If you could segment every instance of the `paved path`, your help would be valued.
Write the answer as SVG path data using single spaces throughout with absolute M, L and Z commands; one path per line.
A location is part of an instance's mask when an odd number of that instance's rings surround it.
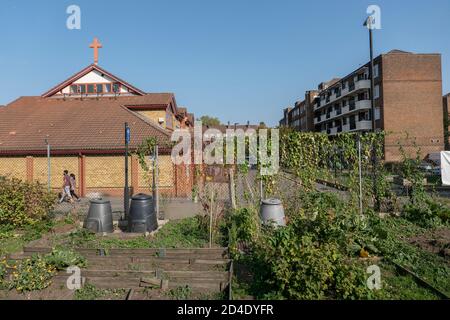
M 200 203 L 195 203 L 189 199 L 160 199 L 160 210 L 165 219 L 173 220 L 174 219 L 181 219 L 194 216 L 202 212 L 202 207 Z M 60 215 L 76 214 L 81 217 L 86 216 L 89 209 L 89 198 L 82 198 L 80 202 L 76 202 L 72 204 L 65 202 L 56 205 L 54 210 L 55 214 Z M 101 198 L 110 201 L 114 220 L 119 220 L 124 214 L 124 203 L 122 197 L 110 197 L 106 196 Z

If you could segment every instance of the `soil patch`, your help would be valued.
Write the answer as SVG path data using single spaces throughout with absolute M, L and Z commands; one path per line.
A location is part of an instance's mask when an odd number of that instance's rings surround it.
M 408 242 L 426 251 L 437 254 L 445 259 L 450 264 L 450 228 L 438 228 L 438 229 L 419 235 L 414 236 L 407 239 Z

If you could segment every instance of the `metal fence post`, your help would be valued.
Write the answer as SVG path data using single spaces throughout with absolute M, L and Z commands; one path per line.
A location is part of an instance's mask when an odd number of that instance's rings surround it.
M 363 198 L 362 189 L 362 170 L 361 151 L 361 141 L 359 133 L 357 136 L 358 153 L 358 157 L 359 175 L 359 201 L 360 213 L 363 214 L 363 201 L 362 196 Z
M 380 209 L 380 202 L 378 189 L 377 182 L 377 155 L 377 141 L 375 138 L 372 145 L 372 150 L 373 158 L 372 156 L 373 178 L 373 186 L 375 199 L 374 204 L 374 210 L 378 212 Z
M 45 141 L 47 148 L 47 170 L 48 170 L 47 174 L 48 192 L 52 191 L 51 190 L 51 166 L 50 149 L 50 144 L 48 143 L 48 139 L 45 139 Z
M 160 211 L 159 206 L 159 149 L 157 144 L 155 147 L 155 171 L 154 175 L 155 179 L 155 204 L 156 216 L 159 218 Z

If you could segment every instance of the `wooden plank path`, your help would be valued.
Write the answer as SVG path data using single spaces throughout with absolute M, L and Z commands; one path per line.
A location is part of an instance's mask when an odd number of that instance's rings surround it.
M 144 289 L 149 290 L 150 283 L 161 281 L 161 287 L 156 289 L 161 289 L 165 282 L 165 290 L 175 289 L 179 287 L 189 286 L 193 293 L 213 294 L 222 292 L 229 293 L 229 287 L 232 276 L 231 262 L 227 248 L 201 248 L 179 249 L 166 248 L 132 249 L 94 249 L 78 248 L 74 249 L 87 259 L 87 267 L 81 270 L 81 275 L 85 283 L 89 283 L 104 289 L 127 289 L 133 292 L 131 296 L 127 294 L 127 299 L 133 299 L 136 293 Z M 9 255 L 11 260 L 21 260 L 36 254 L 46 255 L 53 250 L 48 247 L 41 247 L 25 246 L 22 253 Z M 61 271 L 53 278 L 53 282 L 59 285 L 64 285 L 70 275 Z

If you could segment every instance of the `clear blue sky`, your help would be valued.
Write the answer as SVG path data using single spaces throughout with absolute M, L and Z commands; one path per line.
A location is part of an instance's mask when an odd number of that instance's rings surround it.
M 178 105 L 187 107 L 198 116 L 205 114 L 217 116 L 224 122 L 264 121 L 273 126 L 282 116 L 282 109 L 302 97 L 306 90 L 315 88 L 319 82 L 346 74 L 368 60 L 368 32 L 362 25 L 368 4 L 378 4 L 382 11 L 382 30 L 375 31 L 375 51 L 377 55 L 395 48 L 415 52 L 436 52 L 442 54 L 444 94 L 450 91 L 450 0 L 416 1 L 399 0 L 379 1 L 352 0 L 338 1 L 213 0 L 107 1 L 100 0 L 38 1 L 0 0 L 0 104 L 6 104 L 22 95 L 39 95 L 92 62 L 92 50 L 87 48 L 95 35 L 102 43 L 99 65 L 141 89 L 148 92 L 175 92 Z M 72 4 L 80 5 L 82 13 L 82 30 L 67 30 L 66 25 L 66 7 Z

